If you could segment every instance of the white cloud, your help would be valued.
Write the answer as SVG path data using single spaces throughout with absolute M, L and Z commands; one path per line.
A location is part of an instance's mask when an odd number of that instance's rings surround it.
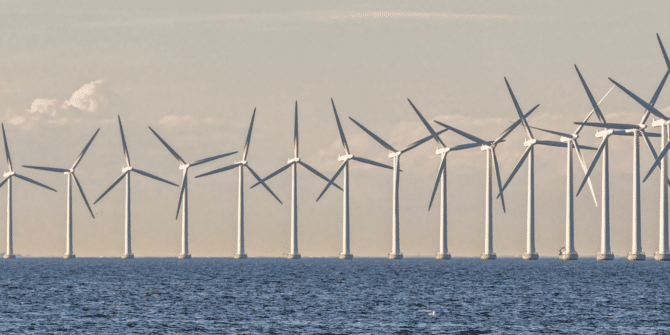
M 34 114 L 50 115 L 52 117 L 56 115 L 56 111 L 57 99 L 36 98 L 32 103 L 30 109 L 27 111 Z
M 105 101 L 105 97 L 100 92 L 99 86 L 104 82 L 100 79 L 95 81 L 85 84 L 77 90 L 71 95 L 70 99 L 63 102 L 62 108 L 73 107 L 81 111 L 92 113 L 96 112 L 99 108 L 101 103 Z
M 194 120 L 193 116 L 187 115 L 167 115 L 169 116 L 165 116 L 157 123 L 162 124 L 168 126 L 173 126 L 184 123 L 189 122 L 193 122 Z
M 25 122 L 25 118 L 20 116 L 16 116 L 9 120 L 9 123 L 13 125 L 19 125 Z

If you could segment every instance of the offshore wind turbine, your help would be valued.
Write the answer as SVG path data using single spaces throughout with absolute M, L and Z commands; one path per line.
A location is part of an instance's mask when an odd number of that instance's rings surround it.
M 435 256 L 437 260 L 449 260 L 451 256 L 448 251 L 447 238 L 447 155 L 449 152 L 462 150 L 480 146 L 480 143 L 471 143 L 459 145 L 452 147 L 447 147 L 438 135 L 410 100 L 408 99 L 410 104 L 424 125 L 430 133 L 432 137 L 437 143 L 439 147 L 435 153 L 441 157 L 436 180 L 428 207 L 430 211 L 438 186 L 441 185 L 440 192 L 441 197 L 440 202 L 440 229 L 438 253 Z M 448 130 L 444 128 L 441 132 Z
M 288 259 L 300 259 L 301 257 L 298 251 L 297 200 L 297 170 L 298 164 L 302 166 L 317 176 L 329 183 L 329 179 L 319 172 L 307 164 L 298 157 L 298 105 L 296 100 L 295 107 L 294 132 L 294 158 L 288 160 L 287 164 L 272 173 L 259 181 L 250 188 L 252 188 L 272 178 L 292 166 L 292 196 L 291 219 L 291 237 L 290 250 L 287 256 Z M 343 189 L 336 184 L 333 185 L 341 190 Z
M 126 200 L 125 209 L 125 242 L 124 253 L 122 256 L 123 259 L 130 259 L 134 258 L 131 247 L 131 196 L 130 189 L 131 191 L 130 179 L 131 171 L 147 177 L 175 186 L 179 186 L 178 185 L 166 180 L 144 171 L 135 168 L 131 165 L 129 155 L 121 122 L 119 115 L 118 119 L 122 144 L 126 165 L 122 170 L 122 174 L 114 181 L 108 189 L 104 191 L 94 203 L 95 204 L 99 201 L 121 181 L 125 178 L 126 189 L 125 196 Z
M 7 163 L 9 171 L 3 174 L 4 179 L 0 183 L 0 187 L 7 183 L 8 194 L 7 192 L 7 248 L 5 253 L 3 256 L 4 259 L 11 259 L 15 258 L 13 251 L 13 238 L 12 193 L 12 179 L 15 177 L 56 192 L 56 190 L 50 187 L 40 183 L 34 180 L 16 173 L 13 170 L 9 151 L 4 128 L 4 123 L 0 123 L 2 130 Z
M 247 158 L 256 110 L 254 109 L 251 120 L 249 129 L 243 151 L 243 156 L 241 161 L 238 161 L 231 165 L 227 166 L 205 173 L 196 176 L 195 178 L 206 176 L 229 170 L 238 167 L 238 220 L 237 251 L 233 259 L 246 259 L 247 255 L 245 251 L 244 228 L 244 169 L 246 168 L 265 188 L 281 205 L 282 203 L 276 195 L 272 191 L 267 184 L 264 183 L 259 176 L 248 164 Z
M 481 151 L 485 151 L 487 156 L 486 161 L 486 176 L 485 199 L 485 230 L 484 251 L 480 257 L 483 260 L 495 260 L 497 256 L 493 250 L 493 236 L 492 232 L 493 226 L 492 194 L 492 170 L 495 170 L 499 191 L 499 196 L 503 210 L 505 211 L 504 197 L 502 192 L 503 188 L 501 182 L 499 170 L 495 149 L 498 144 L 504 141 L 504 138 L 510 134 L 523 120 L 520 118 L 507 128 L 493 141 L 487 141 L 475 136 L 438 121 L 434 121 L 445 128 L 453 131 L 460 135 L 481 145 Z M 527 117 L 540 105 L 537 105 L 524 115 Z
M 66 222 L 66 249 L 64 257 L 66 259 L 71 259 L 76 257 L 73 251 L 73 234 L 72 211 L 72 181 L 74 180 L 83 200 L 87 207 L 93 219 L 96 219 L 92 211 L 82 188 L 75 174 L 75 170 L 78 165 L 91 144 L 95 138 L 100 129 L 99 127 L 77 158 L 71 168 L 67 169 L 61 168 L 34 166 L 23 165 L 23 167 L 60 173 L 63 173 L 67 178 Z
M 434 137 L 431 135 L 423 138 L 407 146 L 401 150 L 397 150 L 352 118 L 348 118 L 387 150 L 389 151 L 388 157 L 393 159 L 393 192 L 392 215 L 392 227 L 391 252 L 388 256 L 389 259 L 402 259 L 403 255 L 400 250 L 399 227 L 399 187 L 400 157 L 403 153 L 408 152 Z M 444 130 L 438 133 L 446 131 Z
M 341 173 L 343 173 L 343 233 L 342 252 L 337 258 L 344 260 L 352 259 L 353 255 L 350 251 L 350 232 L 349 199 L 349 163 L 351 160 L 360 162 L 393 170 L 393 167 L 364 158 L 354 156 L 350 151 L 341 125 L 332 97 L 331 101 L 341 141 L 345 152 L 345 156 L 338 156 L 338 161 L 342 162 L 340 166 L 316 200 L 317 201 L 321 198 L 339 175 Z
M 183 208 L 182 215 L 182 246 L 180 255 L 177 257 L 180 259 L 190 259 L 191 257 L 188 248 L 188 180 L 187 180 L 189 168 L 196 166 L 237 153 L 237 151 L 223 154 L 202 159 L 192 163 L 188 163 L 181 158 L 174 149 L 169 146 L 150 126 L 149 128 L 151 131 L 173 156 L 177 160 L 180 165 L 179 168 L 183 173 L 181 187 L 175 219 L 178 218 L 180 210 Z
M 655 110 L 647 110 L 639 124 L 607 123 L 577 123 L 577 124 L 601 128 L 618 129 L 633 136 L 633 169 L 632 224 L 632 235 L 631 252 L 628 253 L 627 258 L 630 261 L 643 261 L 647 258 L 642 250 L 641 241 L 641 210 L 640 187 L 639 139 L 641 135 L 647 145 L 655 160 L 658 157 L 648 137 L 657 136 L 661 134 L 646 133 L 647 124 L 645 124 L 650 111 L 656 115 L 656 109 L 650 104 L 646 102 L 615 81 L 609 78 L 615 85 L 644 106 L 653 108 Z M 660 93 L 660 91 L 666 80 L 667 76 L 665 76 L 651 101 L 654 103 Z M 658 111 L 658 117 L 665 118 L 663 114 Z

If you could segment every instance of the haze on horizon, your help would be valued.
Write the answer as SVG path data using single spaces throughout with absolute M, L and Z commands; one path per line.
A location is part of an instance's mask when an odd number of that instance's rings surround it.
M 440 120 L 485 139 L 495 137 L 517 117 L 502 77 L 507 77 L 524 112 L 539 103 L 540 107 L 528 120 L 531 125 L 571 133 L 591 108 L 572 64 L 578 65 L 597 100 L 610 88 L 609 76 L 648 100 L 667 69 L 655 36 L 657 32 L 670 49 L 670 3 L 659 1 L 636 3 L 617 1 L 510 2 L 404 1 L 290 1 L 202 2 L 152 1 L 71 1 L 53 2 L 0 1 L 0 102 L 1 113 L 15 170 L 59 190 L 55 194 L 18 180 L 14 184 L 14 252 L 32 256 L 62 256 L 65 242 L 65 181 L 59 174 L 27 170 L 20 165 L 69 166 L 98 127 L 102 128 L 76 173 L 91 204 L 118 176 L 124 163 L 116 116 L 121 115 L 133 165 L 179 184 L 181 174 L 176 161 L 146 127 L 151 125 L 187 162 L 236 150 L 240 153 L 193 169 L 191 176 L 239 161 L 252 111 L 258 108 L 248 160 L 262 177 L 272 172 L 293 155 L 293 105 L 299 101 L 301 158 L 330 178 L 339 165 L 336 157 L 343 154 L 329 99 L 334 98 L 352 153 L 390 165 L 386 151 L 346 118 L 351 116 L 397 148 L 429 134 L 406 101 L 409 97 L 428 120 Z M 194 257 L 230 257 L 235 253 L 237 224 L 237 173 L 232 171 L 189 181 L 190 251 Z M 400 189 L 400 244 L 404 256 L 433 256 L 438 249 L 438 209 L 427 210 L 438 163 L 433 140 L 403 156 Z M 483 250 L 485 157 L 478 148 L 448 155 L 449 252 L 454 256 L 477 257 Z M 359 164 L 351 167 L 351 251 L 356 256 L 386 257 L 390 249 L 392 172 Z M 138 177 L 133 179 L 133 251 L 136 256 L 178 256 L 182 222 L 174 218 L 180 189 Z M 332 188 L 318 203 L 314 202 L 326 183 L 302 170 L 298 180 L 300 253 L 305 257 L 334 257 L 341 251 L 341 191 Z M 541 257 L 555 257 L 565 241 L 565 149 L 540 147 L 536 152 L 536 248 Z M 246 249 L 249 256 L 280 257 L 289 251 L 290 175 L 285 173 L 268 182 L 285 205 L 280 205 L 261 187 L 246 191 Z M 118 187 L 92 208 L 97 218 L 92 220 L 78 193 L 73 194 L 74 248 L 76 256 L 120 256 L 123 248 L 123 187 Z M 611 214 L 611 246 L 616 256 L 626 255 L 631 244 L 632 140 L 613 137 L 610 142 Z M 494 202 L 494 249 L 498 256 L 521 256 L 525 247 L 526 183 L 525 165 L 505 192 L 507 213 L 503 214 L 499 201 Z M 600 211 L 586 191 L 575 200 L 575 246 L 581 256 L 594 256 L 599 249 Z M 656 248 L 658 229 L 658 175 L 656 171 L 642 187 L 642 247 L 649 257 Z M 638 123 L 644 109 L 616 88 L 600 106 L 610 122 Z M 502 179 L 506 179 L 523 151 L 524 132 L 519 127 L 497 149 Z M 584 129 L 579 140 L 581 145 L 598 146 L 593 129 Z M 670 88 L 666 87 L 655 106 L 670 113 Z M 448 146 L 467 143 L 451 131 L 441 136 Z M 646 173 L 652 162 L 647 148 L 641 147 L 641 169 Z M 596 195 L 600 201 L 600 167 L 591 175 Z M 580 183 L 583 173 L 575 161 L 575 183 Z M 538 138 L 556 140 L 553 136 L 537 133 Z M 594 152 L 584 152 L 589 164 Z M 4 227 L 0 247 L 5 251 Z M 658 152 L 659 139 L 651 139 Z

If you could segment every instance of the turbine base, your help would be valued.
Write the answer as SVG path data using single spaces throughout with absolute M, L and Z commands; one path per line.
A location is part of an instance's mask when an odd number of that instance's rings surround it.
M 77 257 L 73 254 L 66 254 L 62 257 L 65 259 L 73 259 Z
M 236 254 L 232 257 L 237 260 L 243 259 L 246 259 L 247 258 L 247 254 L 245 253 L 241 254 Z
M 341 254 L 337 257 L 341 260 L 349 260 L 353 259 L 353 254 Z
M 178 259 L 183 260 L 190 259 L 191 257 L 191 255 L 189 254 L 180 254 L 178 257 Z
M 577 260 L 578 258 L 579 257 L 577 252 L 567 252 L 569 253 L 564 253 L 559 255 L 559 259 L 566 261 Z
M 449 260 L 451 257 L 452 256 L 448 253 L 437 253 L 435 257 L 436 260 Z
M 122 257 L 122 259 L 134 259 L 134 255 L 132 254 L 124 254 Z
M 522 255 L 522 259 L 527 261 L 532 260 L 537 260 L 539 259 L 539 255 L 537 253 L 533 253 L 527 254 L 529 253 L 525 253 Z
M 299 254 L 289 254 L 287 257 L 287 259 L 292 260 L 300 259 L 301 257 L 301 255 Z
M 613 253 L 609 252 L 604 254 L 599 252 L 597 255 L 597 261 L 609 261 L 614 259 L 614 257 Z
M 395 254 L 392 253 L 388 255 L 388 259 L 393 260 L 398 260 L 403 259 L 403 253 Z
M 491 260 L 495 260 L 497 257 L 495 253 L 483 253 L 480 257 L 480 259 L 486 261 Z
M 641 252 L 642 253 L 628 253 L 627 258 L 628 260 L 632 262 L 635 261 L 643 261 L 646 259 L 646 255 L 645 254 Z
M 670 261 L 670 253 L 662 253 L 656 252 L 654 256 L 654 260 L 657 261 Z
M 13 259 L 17 257 L 13 254 L 4 254 L 3 257 L 5 259 Z

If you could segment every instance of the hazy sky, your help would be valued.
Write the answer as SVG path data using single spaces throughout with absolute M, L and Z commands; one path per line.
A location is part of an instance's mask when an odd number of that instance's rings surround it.
M 528 123 L 568 133 L 592 109 L 572 65 L 577 64 L 597 99 L 611 87 L 609 76 L 649 100 L 667 69 L 655 36 L 658 32 L 670 50 L 670 3 L 663 1 L 630 2 L 614 1 L 509 2 L 477 1 L 287 1 L 191 2 L 165 1 L 0 1 L 0 114 L 6 130 L 15 170 L 58 189 L 57 194 L 18 180 L 14 182 L 14 253 L 35 256 L 60 256 L 65 252 L 65 176 L 21 168 L 21 164 L 69 167 L 97 127 L 102 129 L 76 172 L 91 203 L 119 176 L 124 163 L 116 116 L 122 117 L 133 165 L 178 183 L 182 175 L 177 162 L 149 131 L 151 125 L 187 162 L 242 149 L 253 108 L 258 108 L 248 161 L 260 175 L 268 175 L 292 157 L 294 102 L 299 101 L 301 158 L 330 177 L 338 167 L 337 156 L 343 154 L 330 103 L 334 98 L 353 154 L 389 164 L 387 152 L 346 118 L 351 116 L 397 148 L 429 134 L 405 100 L 409 97 L 428 120 L 437 119 L 486 139 L 494 139 L 517 115 L 502 78 L 506 75 L 524 111 L 541 104 Z M 236 246 L 237 214 L 237 175 L 236 170 L 190 181 L 190 251 L 193 256 L 233 256 Z M 448 155 L 449 252 L 453 255 L 474 257 L 483 252 L 485 156 L 478 148 Z M 401 251 L 407 256 L 433 256 L 438 248 L 439 211 L 426 211 L 439 161 L 433 141 L 403 156 L 400 192 Z M 384 256 L 390 252 L 392 172 L 353 163 L 351 169 L 351 252 L 357 256 Z M 179 189 L 139 176 L 133 176 L 133 251 L 136 256 L 177 256 L 180 250 L 181 220 L 174 220 Z M 318 202 L 314 201 L 326 183 L 302 169 L 299 174 L 299 252 L 304 256 L 335 256 L 341 252 L 342 194 L 333 188 Z M 555 257 L 564 244 L 565 210 L 565 148 L 536 148 L 536 245 L 541 257 Z M 246 191 L 246 248 L 249 256 L 282 256 L 288 252 L 290 225 L 290 172 L 285 172 L 268 183 L 285 204 L 281 206 L 261 187 Z M 97 219 L 91 218 L 78 194 L 74 194 L 74 252 L 79 256 L 121 256 L 123 249 L 124 187 L 120 185 L 93 207 Z M 615 255 L 625 255 L 631 246 L 632 139 L 611 139 L 612 248 Z M 525 165 L 506 191 L 507 214 L 494 202 L 494 250 L 500 256 L 519 256 L 525 251 L 526 171 Z M 586 192 L 576 198 L 576 249 L 582 256 L 595 255 L 600 245 L 600 212 Z M 658 171 L 642 187 L 642 242 L 648 256 L 658 247 Z M 638 123 L 644 110 L 616 88 L 601 106 L 609 122 Z M 502 178 L 506 179 L 523 151 L 524 134 L 520 127 L 498 149 Z M 241 153 L 193 169 L 191 176 L 227 165 L 241 158 Z M 599 145 L 592 129 L 585 129 L 580 140 L 582 145 Z M 441 137 L 449 146 L 467 142 L 449 131 Z M 641 147 L 641 166 L 645 174 L 652 161 L 647 148 Z M 668 87 L 657 102 L 659 109 L 670 112 Z M 600 167 L 591 178 L 600 200 Z M 580 183 L 583 173 L 575 161 L 575 183 Z M 537 138 L 557 140 L 555 136 L 534 132 Z

